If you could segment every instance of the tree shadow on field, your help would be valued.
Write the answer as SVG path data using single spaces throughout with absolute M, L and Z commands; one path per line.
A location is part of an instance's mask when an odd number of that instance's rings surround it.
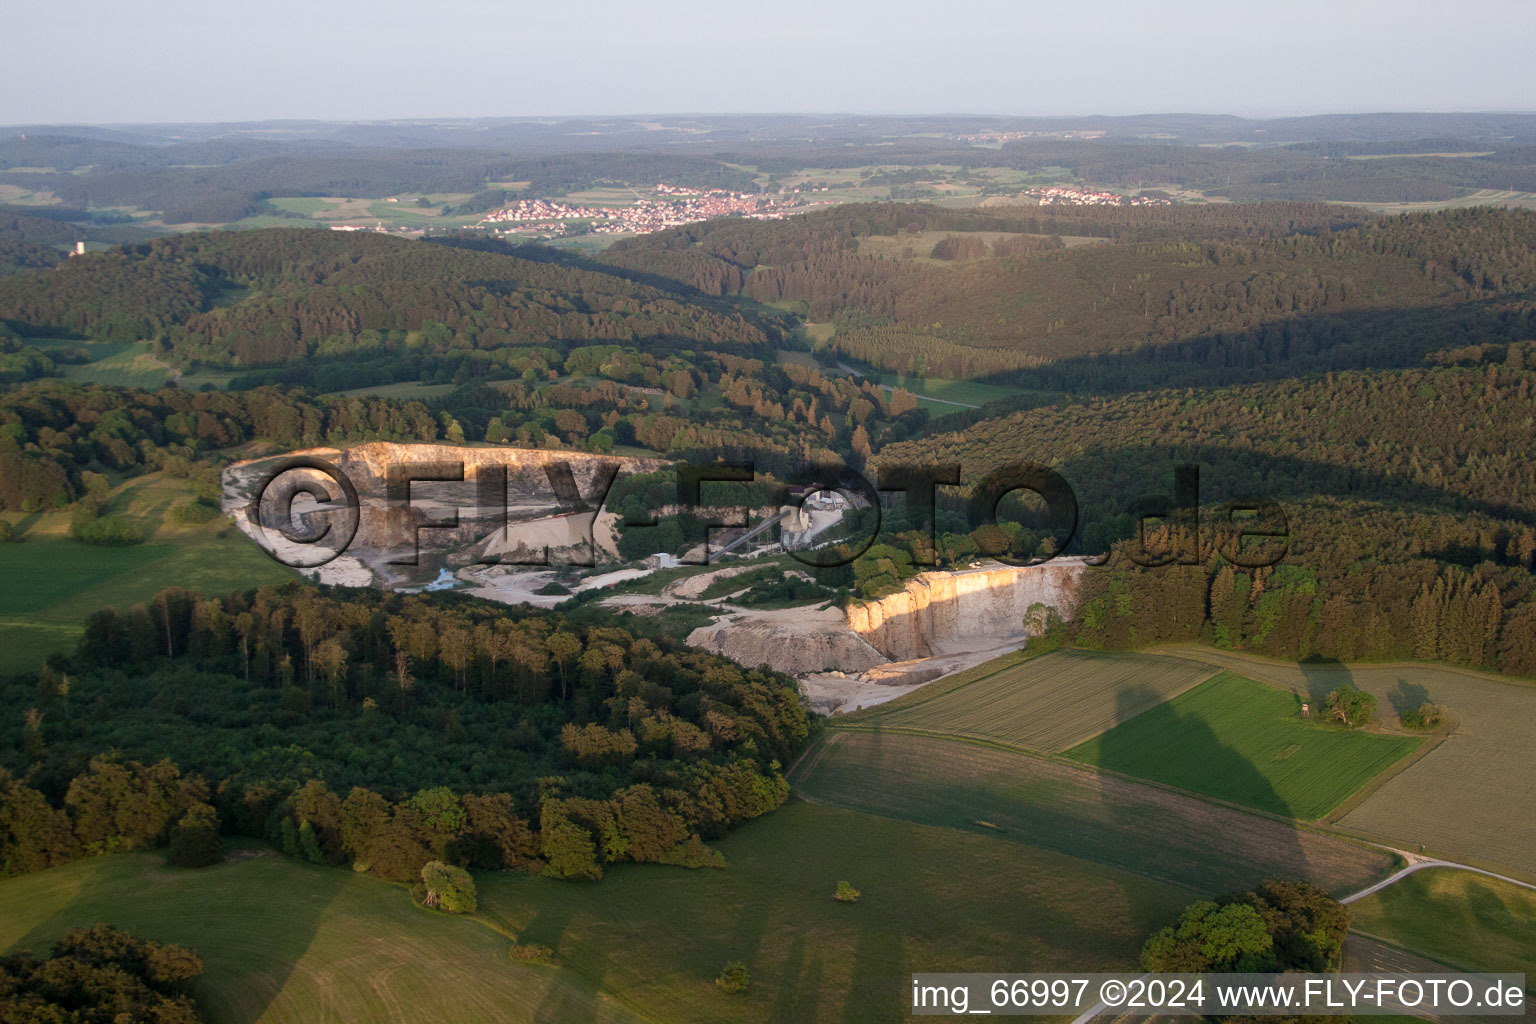
M 1118 829 L 1120 841 L 1144 863 L 1143 873 L 1175 880 L 1208 896 L 1247 888 L 1268 878 L 1307 878 L 1309 861 L 1294 825 L 1191 799 L 1158 799 L 1155 793 L 1145 793 L 1146 800 L 1133 802 L 1117 795 L 1124 785 L 1118 780 L 1100 778 L 1111 829 Z M 1189 790 L 1214 789 L 1226 800 L 1288 818 L 1292 812 L 1259 767 L 1220 740 L 1207 723 L 1165 701 L 1143 711 L 1149 696 L 1144 686 L 1125 689 L 1117 698 L 1117 723 L 1128 728 L 1111 728 L 1097 739 L 1097 764 L 1104 769 Z
M 816 955 L 807 963 L 804 937 L 797 937 L 791 945 L 783 966 L 780 971 L 771 1019 L 775 1021 L 810 1021 L 816 1018 L 818 995 L 822 986 L 823 966 L 820 956 Z
M 1416 711 L 1426 703 L 1431 701 L 1428 689 L 1419 683 L 1414 683 L 1398 678 L 1394 688 L 1388 695 L 1388 700 L 1396 714 L 1400 716 Z
M 589 1004 L 578 1000 L 573 986 L 551 985 L 530 1017 L 537 1024 L 565 1024 L 569 1022 L 594 1021 L 598 1019 L 599 1004 L 595 998 Z M 557 963 L 565 952 L 560 943 L 569 930 L 571 911 L 569 907 L 556 904 L 541 907 L 526 927 L 518 932 L 518 943 L 545 945 L 553 951 Z M 588 983 L 594 996 L 600 995 L 604 973 L 604 962 L 600 957 L 583 964 L 580 970 L 583 980 Z M 577 885 L 590 883 L 567 882 L 560 884 Z
M 1327 695 L 1342 687 L 1356 685 L 1352 670 L 1344 663 L 1328 658 L 1313 657 L 1299 664 L 1306 690 L 1306 699 L 1311 703 L 1309 718 L 1322 721 L 1326 716 Z
M 861 926 L 856 947 L 853 953 L 850 983 L 844 998 L 842 1018 L 844 1024 L 862 1024 L 905 1019 L 911 1013 L 903 998 L 908 971 L 903 959 L 901 934 L 882 920 L 870 917 L 870 922 Z
M 321 919 L 351 875 L 335 868 L 297 863 L 272 853 L 268 848 L 242 845 L 227 850 L 228 859 L 212 867 L 180 868 L 166 864 L 162 850 L 109 855 L 51 870 L 94 869 L 64 905 L 36 924 L 11 949 L 29 949 L 43 955 L 72 928 L 108 924 L 142 939 L 185 946 L 204 960 L 204 974 L 193 983 L 192 994 L 213 1020 L 258 1020 L 270 1010 L 319 934 Z M 274 864 L 299 872 L 276 885 L 268 872 Z

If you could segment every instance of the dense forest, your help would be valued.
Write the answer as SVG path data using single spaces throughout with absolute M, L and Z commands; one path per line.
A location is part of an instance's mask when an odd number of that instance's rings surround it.
M 708 865 L 714 858 L 702 842 L 779 805 L 789 794 L 781 769 L 807 740 L 809 723 L 794 680 L 621 629 L 449 595 L 401 596 L 291 585 L 212 598 L 171 590 L 144 605 L 94 614 L 77 656 L 6 686 L 5 702 L 32 710 L 5 723 L 4 766 L 0 863 L 8 873 L 36 869 L 89 853 L 164 845 L 181 829 L 216 820 L 223 831 L 269 839 L 294 855 L 411 881 L 430 860 L 484 868 L 524 867 L 560 877 L 597 878 L 606 864 L 622 860 Z

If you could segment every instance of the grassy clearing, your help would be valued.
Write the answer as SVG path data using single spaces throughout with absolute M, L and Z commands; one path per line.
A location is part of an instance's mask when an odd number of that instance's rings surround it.
M 1196 662 L 1134 654 L 1063 650 L 1013 666 L 917 704 L 873 712 L 867 719 L 876 725 L 990 740 L 1051 752 L 1064 751 L 1191 688 L 1214 673 L 1210 667 Z
M 507 956 L 510 940 L 483 925 L 417 909 L 401 888 L 343 870 L 314 867 L 273 855 L 250 858 L 200 870 L 168 869 L 159 854 L 137 854 L 95 859 L 0 883 L 0 948 L 43 951 L 71 927 L 106 922 L 147 938 L 184 944 L 201 954 L 206 970 L 193 992 L 213 1022 L 355 1020 L 399 1021 L 442 1020 L 535 1020 L 550 1004 L 569 1008 L 584 1020 L 622 1022 L 640 1019 L 596 995 L 578 974 L 516 964 Z
M 1171 649 L 1181 656 L 1235 669 L 1246 676 L 1320 700 L 1345 682 L 1377 695 L 1382 720 L 1428 701 L 1447 706 L 1458 723 L 1451 738 L 1425 753 L 1341 815 L 1338 824 L 1409 849 L 1422 844 L 1446 857 L 1511 868 L 1536 876 L 1536 788 L 1529 783 L 1536 775 L 1536 745 L 1531 742 L 1530 723 L 1536 720 L 1536 687 L 1529 682 L 1426 664 L 1348 665 L 1297 665 L 1204 648 L 1183 647 Z
M 778 363 L 782 365 L 797 365 L 808 369 L 821 370 L 824 369 L 814 356 L 807 352 L 788 350 L 778 350 L 776 354 Z
M 1363 154 L 1348 154 L 1344 157 L 1349 160 L 1362 161 L 1395 159 L 1396 160 L 1434 158 L 1478 158 L 1493 155 L 1494 151 L 1460 151 L 1456 152 L 1423 152 L 1401 153 Z
M 78 641 L 87 614 L 106 606 L 127 607 L 171 586 L 212 593 L 296 579 L 294 571 L 275 562 L 221 518 L 202 525 L 179 525 L 168 520 L 170 510 L 193 499 L 185 481 L 150 473 L 119 486 L 109 496 L 110 509 L 139 521 L 146 529 L 146 544 L 122 548 L 85 545 L 68 538 L 68 515 L 61 513 L 9 518 L 22 536 L 22 542 L 0 545 L 0 574 L 14 583 L 0 594 L 0 673 L 31 671 L 51 653 L 71 651 Z
M 62 373 L 67 379 L 91 383 L 156 389 L 170 381 L 174 375 L 172 368 L 150 352 L 149 344 L 140 342 L 86 364 L 65 366 Z
M 1342 895 L 1385 876 L 1393 860 L 1386 854 L 1298 826 L 1122 778 L 1090 772 L 1056 761 L 976 743 L 936 737 L 839 730 L 819 741 L 794 768 L 791 781 L 806 797 L 868 813 L 950 827 L 1041 847 L 1212 895 L 1248 886 L 1272 876 L 1306 878 Z
M 1067 756 L 1087 764 L 1153 780 L 1270 812 L 1306 820 L 1322 817 L 1379 773 L 1414 751 L 1422 739 L 1351 732 L 1299 719 L 1299 698 L 1229 672 L 1223 674 L 1072 749 Z
M 776 564 L 753 568 L 745 573 L 713 579 L 698 596 L 702 600 L 710 600 L 749 589 L 757 584 L 772 582 L 782 578 L 784 574 L 784 568 Z
M 81 364 L 66 364 L 59 369 L 65 379 L 83 382 L 153 389 L 162 387 L 174 380 L 181 387 L 194 391 L 209 383 L 217 388 L 227 386 L 233 374 L 213 372 L 179 373 L 155 355 L 148 342 L 124 343 L 87 342 L 75 339 L 29 339 L 28 344 L 45 351 L 64 348 L 83 349 L 91 356 L 91 362 Z
M 977 381 L 916 377 L 892 373 L 880 373 L 872 375 L 882 384 L 889 387 L 900 387 L 921 396 L 926 396 L 944 403 L 978 407 L 986 403 L 1016 396 L 1023 393 L 1021 389 Z
M 352 1020 L 752 1022 L 822 1020 L 886 1022 L 906 1016 L 909 974 L 916 970 L 1111 970 L 1132 966 L 1146 931 L 1175 914 L 1188 895 L 1174 888 L 1018 844 L 796 801 L 722 840 L 726 869 L 697 871 L 622 864 L 595 886 L 509 874 L 479 875 L 480 914 L 455 920 L 415 908 L 401 889 L 370 878 L 267 856 L 194 871 L 169 870 L 153 853 L 102 858 L 0 883 L 0 948 L 42 948 L 73 925 L 107 921 L 149 938 L 185 943 L 203 954 L 207 971 L 197 991 L 214 1022 Z M 508 935 L 553 947 L 555 967 L 527 967 L 510 961 Z M 712 981 L 730 958 L 744 961 L 752 978 L 745 996 L 722 995 Z M 855 905 L 831 899 L 837 881 L 850 880 L 864 895 Z
M 1469 872 L 1446 869 L 1425 869 L 1353 905 L 1355 929 L 1476 972 L 1513 972 L 1536 976 L 1536 892 Z
M 990 248 L 1000 240 L 1024 237 L 1025 232 L 925 230 L 913 233 L 904 232 L 897 235 L 874 235 L 861 238 L 858 243 L 858 254 L 891 259 L 915 259 L 921 262 L 942 265 L 952 265 L 958 261 L 934 260 L 929 256 L 935 245 L 946 238 L 956 236 L 979 239 L 989 247 L 986 258 L 991 256 Z M 908 248 L 912 254 L 907 255 Z
M 345 390 L 335 394 L 348 397 L 367 396 L 422 401 L 446 395 L 456 390 L 457 384 L 425 384 L 413 381 L 407 381 Z
M 1510 190 L 1480 189 L 1463 195 L 1444 200 L 1391 202 L 1336 201 L 1343 205 L 1359 206 L 1374 212 L 1392 214 L 1428 212 L 1444 209 L 1490 206 L 1536 209 L 1536 193 Z

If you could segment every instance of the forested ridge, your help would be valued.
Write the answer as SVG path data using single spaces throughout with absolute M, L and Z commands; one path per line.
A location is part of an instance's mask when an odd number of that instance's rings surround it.
M 467 384 L 429 403 L 363 395 L 315 395 L 302 389 L 267 386 L 241 391 L 142 390 L 39 379 L 0 394 L 0 509 L 28 511 L 61 507 L 89 492 L 95 477 L 126 477 L 174 466 L 183 474 L 191 463 L 215 468 L 251 451 L 379 441 L 515 443 L 519 446 L 609 451 L 617 444 L 639 445 L 679 458 L 711 459 L 720 456 L 755 459 L 764 471 L 839 459 L 839 452 L 868 453 L 881 438 L 909 436 L 928 420 L 911 395 L 792 364 L 780 365 L 718 353 L 699 353 L 663 364 L 612 346 L 586 346 L 555 365 L 596 381 L 535 387 L 521 382 Z M 708 382 L 720 387 L 722 401 L 708 409 L 684 405 Z M 23 349 L 12 357 L 0 352 L 0 373 L 14 357 L 17 365 L 48 369 L 48 359 Z
M 700 842 L 780 805 L 789 792 L 780 770 L 807 740 L 809 723 L 794 680 L 674 644 L 552 614 L 443 595 L 409 597 L 291 585 L 212 598 L 171 590 L 148 603 L 94 614 L 78 654 L 65 666 L 6 686 L 5 702 L 32 710 L 5 723 L 4 766 L 27 781 L 3 780 L 0 865 L 7 873 L 32 870 L 85 854 L 162 845 L 187 815 L 216 817 L 225 832 L 269 839 L 296 855 L 410 880 L 429 859 L 479 867 L 544 870 L 560 877 L 599 877 L 605 864 L 623 860 L 707 864 L 713 858 Z
M 1391 372 L 1347 372 L 1230 389 L 1159 391 L 1057 404 L 971 424 L 963 431 L 885 447 L 875 465 L 960 463 L 969 481 L 999 466 L 1028 460 L 1053 466 L 1075 487 L 1081 507 L 1080 545 L 1085 552 L 1118 551 L 1112 568 L 1089 572 L 1087 600 L 1076 627 L 1083 642 L 1120 646 L 1202 639 L 1291 659 L 1322 657 L 1344 660 L 1419 657 L 1536 676 L 1536 477 L 1526 455 L 1536 444 L 1536 373 L 1524 368 L 1536 345 L 1500 352 L 1503 361 L 1476 366 Z M 1136 530 L 1131 508 L 1144 495 L 1171 497 L 1176 464 L 1199 465 L 1203 520 L 1195 566 L 1138 567 L 1130 557 Z M 1289 545 L 1279 566 L 1254 570 L 1234 563 L 1222 507 L 1227 501 L 1259 497 L 1280 502 L 1288 519 Z M 1155 519 L 1145 557 L 1166 555 L 1174 541 Z M 1188 545 L 1187 521 L 1172 525 Z
M 72 259 L 58 268 L 0 278 L 0 317 L 22 333 L 75 334 L 98 340 L 152 340 L 174 361 L 222 366 L 258 366 L 335 353 L 364 355 L 383 344 L 380 332 L 419 331 L 436 326 L 470 349 L 488 351 L 549 342 L 608 341 L 759 346 L 772 340 L 774 326 L 732 311 L 709 308 L 619 276 L 512 256 L 367 234 L 362 236 L 308 229 L 174 236 Z
M 832 321 L 831 352 L 890 371 L 947 378 L 993 376 L 1043 387 L 1135 386 L 1180 373 L 1192 383 L 1222 382 L 1284 363 L 1315 370 L 1418 364 L 1431 348 L 1522 339 L 1536 333 L 1531 293 L 1536 286 L 1536 212 L 1481 209 L 1392 217 L 1357 217 L 1329 207 L 1088 208 L 1063 214 L 1027 207 L 958 212 L 886 205 L 844 208 L 794 220 L 747 225 L 716 222 L 617 244 L 606 258 L 624 266 L 677 277 L 703 291 L 738 292 L 763 302 L 799 302 L 810 319 Z M 1061 234 L 1090 229 L 1117 238 L 1118 244 L 969 260 L 945 266 L 859 253 L 861 238 L 937 229 Z M 1136 374 L 1123 381 L 1114 375 L 1127 356 Z

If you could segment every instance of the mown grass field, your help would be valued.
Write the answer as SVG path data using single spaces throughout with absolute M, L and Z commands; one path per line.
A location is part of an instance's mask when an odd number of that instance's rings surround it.
M 1215 670 L 1197 662 L 1127 653 L 1062 650 L 1023 662 L 923 701 L 885 711 L 879 708 L 860 719 L 881 726 L 984 739 L 1045 751 L 1063 751 L 1136 716 L 1210 678 Z
M 127 548 L 84 545 L 68 537 L 68 515 L 56 513 L 6 517 L 23 537 L 19 543 L 0 544 L 0 575 L 9 583 L 0 590 L 0 674 L 33 670 L 51 653 L 72 651 L 82 633 L 84 620 L 91 612 L 107 606 L 126 608 L 172 586 L 212 593 L 297 579 L 295 571 L 279 565 L 221 518 L 201 525 L 181 525 L 168 521 L 169 511 L 193 498 L 185 481 L 152 474 L 127 481 L 108 495 L 112 511 L 129 516 L 146 528 L 146 543 Z
M 1354 930 L 1390 941 L 1472 972 L 1510 972 L 1527 974 L 1529 982 L 1536 979 L 1536 892 L 1485 876 L 1452 869 L 1424 869 L 1354 904 Z
M 1377 695 L 1379 717 L 1388 722 L 1400 710 L 1416 708 L 1426 700 L 1445 705 L 1457 723 L 1450 737 L 1387 780 L 1336 820 L 1340 825 L 1411 850 L 1421 845 L 1445 857 L 1522 871 L 1536 878 L 1536 755 L 1530 724 L 1536 720 L 1536 687 L 1531 682 L 1425 664 L 1349 665 L 1295 665 L 1205 648 L 1173 648 L 1180 657 L 1203 660 L 1319 700 L 1345 682 Z
M 1412 752 L 1422 741 L 1419 737 L 1377 735 L 1344 730 L 1299 719 L 1300 698 L 1227 671 L 1185 693 L 1157 706 L 1070 750 L 1066 756 L 1090 765 L 1148 779 L 1304 821 L 1322 817 L 1382 771 Z
M 185 943 L 203 953 L 207 972 L 197 991 L 214 1023 L 343 1021 L 733 1022 L 808 1021 L 886 1022 L 906 1017 L 910 972 L 941 966 L 956 970 L 1108 970 L 1133 966 L 1146 933 L 1176 914 L 1188 895 L 1172 887 L 1015 843 L 795 801 L 720 841 L 728 867 L 698 871 L 623 864 L 593 885 L 503 873 L 479 875 L 480 914 L 460 920 L 414 908 L 403 889 L 340 869 L 317 868 L 272 855 L 189 872 L 166 868 L 157 853 L 102 858 L 0 883 L 0 948 L 43 948 L 71 926 L 105 920 L 147 937 Z M 510 935 L 554 948 L 555 967 L 525 967 L 509 960 Z M 746 963 L 752 982 L 744 997 L 721 994 L 712 981 L 730 958 Z M 831 899 L 837 881 L 850 880 L 864 895 L 855 905 Z
M 1187 795 L 1017 752 L 961 740 L 862 730 L 836 730 L 823 738 L 796 764 L 790 779 L 807 798 L 873 814 L 953 828 L 1046 848 L 1211 895 L 1249 886 L 1269 877 L 1306 877 L 1338 894 L 1354 891 L 1387 874 L 1391 856 L 1347 841 Z

